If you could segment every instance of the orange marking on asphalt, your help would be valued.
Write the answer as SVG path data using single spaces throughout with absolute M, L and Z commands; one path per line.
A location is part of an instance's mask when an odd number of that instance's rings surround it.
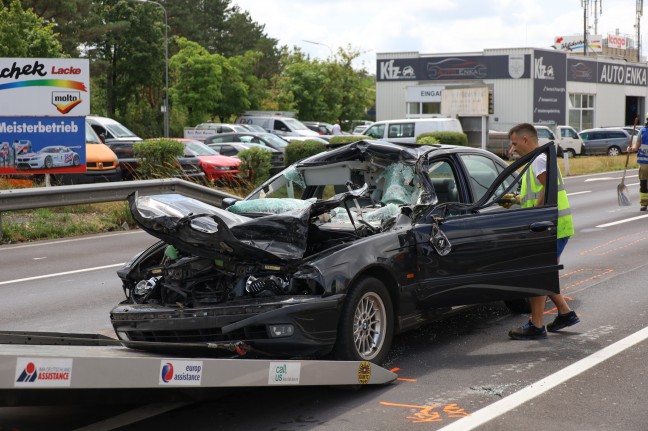
M 410 382 L 414 382 L 418 381 L 416 379 L 404 378 L 397 378 L 397 380 Z
M 589 281 L 591 281 L 597 278 L 610 274 L 611 273 L 615 271 L 612 269 L 605 269 L 603 270 L 598 270 L 603 272 L 601 272 L 595 275 L 571 284 L 563 288 L 566 289 L 564 290 L 568 289 L 578 286 Z
M 411 408 L 420 410 L 406 417 L 408 419 L 412 419 L 413 423 L 418 423 L 439 422 L 443 420 L 440 413 L 433 410 L 437 407 L 441 407 L 441 404 L 434 404 L 427 406 L 405 404 L 385 402 L 380 402 L 378 403 L 387 406 Z M 450 418 L 457 418 L 471 416 L 456 404 L 445 404 L 442 411 Z
M 390 368 L 390 372 L 396 373 L 396 372 L 400 370 L 400 368 L 396 367 L 391 369 Z
M 598 256 L 602 256 L 624 248 L 637 244 L 644 240 L 648 239 L 648 237 L 644 236 L 629 243 L 603 252 L 597 253 L 593 252 L 597 250 L 615 243 L 619 244 L 618 243 L 625 240 L 629 238 L 647 234 L 648 230 L 639 232 L 623 236 L 618 238 L 601 244 L 587 250 L 585 250 L 579 253 L 581 256 L 592 253 L 594 255 Z

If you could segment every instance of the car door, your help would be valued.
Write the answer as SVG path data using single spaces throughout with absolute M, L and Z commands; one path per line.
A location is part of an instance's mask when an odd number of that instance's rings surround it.
M 459 157 L 453 166 L 463 202 L 457 205 L 444 205 L 444 212 L 440 214 L 438 206 L 426 217 L 422 217 L 413 230 L 417 245 L 416 257 L 422 281 L 415 285 L 413 294 L 422 310 L 440 307 L 453 306 L 550 294 L 559 292 L 556 233 L 558 215 L 557 206 L 557 183 L 555 146 L 545 144 L 542 148 L 548 155 L 548 181 L 545 206 L 526 208 L 514 207 L 507 210 L 496 203 L 504 193 L 516 192 L 521 177 L 515 173 L 532 161 L 530 155 L 524 156 L 500 173 L 496 165 L 490 172 L 485 164 L 468 166 Z M 436 232 L 446 243 L 447 247 L 439 250 L 438 243 L 430 241 Z M 472 191 L 471 181 L 480 184 L 480 191 Z M 477 203 L 469 204 L 466 199 L 475 199 Z M 536 157 L 542 152 L 538 150 L 533 153 Z

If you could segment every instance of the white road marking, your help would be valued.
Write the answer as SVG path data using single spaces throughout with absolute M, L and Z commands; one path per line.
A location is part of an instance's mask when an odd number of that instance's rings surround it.
M 125 263 L 119 263 L 115 264 L 103 266 L 88 268 L 77 270 L 51 274 L 44 275 L 12 280 L 4 281 L 0 282 L 0 285 L 30 281 L 66 275 L 99 270 L 123 266 Z
M 620 177 L 607 177 L 593 178 L 589 178 L 584 181 L 585 182 L 601 181 L 614 180 L 621 180 L 622 178 L 622 176 L 618 176 Z M 626 175 L 626 178 L 629 178 L 638 177 L 638 173 L 637 175 Z
M 646 215 L 642 215 L 630 218 L 617 221 L 609 223 L 596 226 L 596 228 L 603 228 L 613 226 L 630 222 L 648 217 L 648 214 L 644 214 Z
M 579 192 L 569 193 L 566 195 L 571 196 L 582 194 L 590 193 L 593 191 L 583 191 Z
M 89 240 L 96 240 L 102 238 L 125 235 L 139 233 L 146 233 L 145 231 L 139 229 L 130 231 L 101 235 L 96 235 L 76 238 L 72 238 L 63 240 L 39 241 L 32 242 L 24 244 L 10 246 L 4 247 L 0 247 L 0 251 L 13 250 L 20 248 L 27 248 L 41 246 L 54 245 L 58 245 L 62 243 L 82 241 Z
M 597 365 L 631 347 L 648 339 L 648 326 L 639 331 L 590 355 L 551 375 L 522 389 L 507 397 L 475 412 L 470 416 L 462 418 L 437 431 L 465 431 L 472 430 L 516 408 Z

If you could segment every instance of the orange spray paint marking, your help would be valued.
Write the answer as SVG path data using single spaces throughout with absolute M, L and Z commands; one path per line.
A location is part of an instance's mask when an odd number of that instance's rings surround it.
M 404 404 L 385 402 L 380 402 L 378 403 L 387 406 L 411 408 L 412 409 L 416 409 L 420 410 L 406 417 L 408 419 L 412 419 L 413 423 L 418 423 L 439 422 L 443 420 L 440 412 L 434 411 L 435 408 L 442 406 L 441 404 L 435 404 L 428 406 L 424 406 Z M 465 410 L 457 406 L 457 404 L 448 404 L 443 406 L 443 413 L 444 413 L 450 418 L 457 418 L 470 416 Z

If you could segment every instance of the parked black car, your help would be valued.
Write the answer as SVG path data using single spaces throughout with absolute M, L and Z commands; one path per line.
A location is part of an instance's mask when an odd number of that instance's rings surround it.
M 439 318 L 462 306 L 505 299 L 509 305 L 520 305 L 525 297 L 557 293 L 559 286 L 556 250 L 557 182 L 555 145 L 548 144 L 508 165 L 490 152 L 467 147 L 427 146 L 408 148 L 379 141 L 360 141 L 303 159 L 275 176 L 245 198 L 223 210 L 180 195 L 130 196 L 129 203 L 134 219 L 145 231 L 162 240 L 118 270 L 127 299 L 111 311 L 111 322 L 119 338 L 130 348 L 167 350 L 204 349 L 203 354 L 218 351 L 280 356 L 326 355 L 332 352 L 337 359 L 383 362 L 395 334 Z M 530 162 L 544 151 L 548 158 L 548 181 L 544 207 L 503 209 L 499 204 L 504 194 L 514 192 Z

